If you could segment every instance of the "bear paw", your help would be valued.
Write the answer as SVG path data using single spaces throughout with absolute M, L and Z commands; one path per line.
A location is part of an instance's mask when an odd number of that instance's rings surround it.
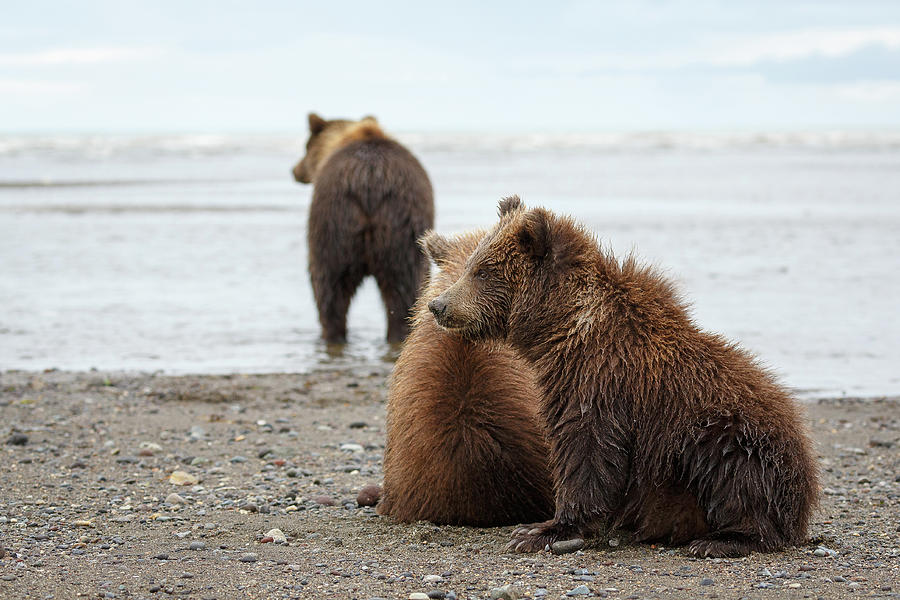
M 688 554 L 700 558 L 732 558 L 746 556 L 752 551 L 753 546 L 746 537 L 737 535 L 701 538 L 689 543 L 687 549 Z
M 536 552 L 547 549 L 555 542 L 580 537 L 579 532 L 571 527 L 562 526 L 554 520 L 519 527 L 513 531 L 511 540 L 506 550 L 521 553 Z

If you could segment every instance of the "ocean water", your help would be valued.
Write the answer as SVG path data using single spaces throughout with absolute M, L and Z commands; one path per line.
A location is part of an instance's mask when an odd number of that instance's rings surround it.
M 791 134 L 654 134 L 527 136 L 415 134 L 397 136 L 415 152 L 431 176 L 435 188 L 438 231 L 450 233 L 494 223 L 498 198 L 517 192 L 529 204 L 575 215 L 620 255 L 631 251 L 668 272 L 691 303 L 698 324 L 742 342 L 803 397 L 900 395 L 900 133 L 833 133 Z M 383 342 L 385 321 L 376 286 L 367 280 L 351 307 L 349 344 L 339 352 L 318 341 L 318 324 L 306 269 L 305 222 L 312 188 L 294 183 L 289 172 L 306 142 L 302 136 L 0 136 L 0 369 L 105 369 L 200 373 L 290 371 L 349 366 L 364 371 L 375 361 L 390 361 L 396 352 Z

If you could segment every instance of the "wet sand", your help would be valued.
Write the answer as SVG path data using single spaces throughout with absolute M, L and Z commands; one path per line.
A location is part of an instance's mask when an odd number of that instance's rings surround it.
M 490 598 L 493 589 L 512 584 L 521 597 L 698 598 L 831 598 L 900 596 L 900 399 L 832 399 L 808 403 L 808 417 L 822 465 L 822 504 L 814 517 L 807 546 L 734 560 L 696 560 L 675 549 L 600 540 L 571 555 L 514 555 L 503 552 L 512 528 L 481 529 L 394 524 L 355 502 L 360 487 L 380 481 L 384 443 L 387 364 L 358 369 L 298 375 L 171 376 L 96 372 L 7 372 L 0 374 L 0 548 L 0 598 L 407 598 L 416 591 L 438 598 Z M 174 470 L 197 477 L 197 484 L 177 486 L 169 481 Z M 286 535 L 286 543 L 269 543 L 265 534 L 276 528 Z M 590 595 L 564 596 L 584 585 Z

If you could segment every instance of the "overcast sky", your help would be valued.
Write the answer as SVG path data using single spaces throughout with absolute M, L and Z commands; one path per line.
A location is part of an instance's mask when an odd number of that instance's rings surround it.
M 292 134 L 305 129 L 305 114 L 313 109 L 327 116 L 358 117 L 372 112 L 392 131 L 595 132 L 633 130 L 788 130 L 835 128 L 900 128 L 900 0 L 733 1 L 497 2 L 358 2 L 133 0 L 25 1 L 4 0 L 0 28 L 0 132 L 268 132 Z

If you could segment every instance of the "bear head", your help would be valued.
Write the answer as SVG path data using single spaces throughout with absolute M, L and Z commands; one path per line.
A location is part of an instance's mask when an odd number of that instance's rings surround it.
M 506 338 L 512 310 L 524 301 L 539 296 L 549 270 L 553 269 L 554 230 L 555 216 L 543 208 L 527 210 L 516 195 L 502 199 L 499 205 L 500 222 L 483 238 L 467 261 L 462 274 L 457 281 L 427 305 L 438 323 L 444 329 L 474 340 L 501 339 Z M 436 234 L 428 234 L 422 240 L 422 245 L 429 257 L 439 266 L 447 252 L 447 240 Z
M 377 135 L 383 135 L 374 116 L 367 116 L 358 121 L 343 119 L 326 120 L 314 113 L 309 113 L 308 118 L 309 130 L 310 134 L 306 144 L 306 154 L 294 167 L 292 171 L 295 180 L 300 183 L 313 183 L 322 167 L 334 152 L 347 143 L 354 140 Z

